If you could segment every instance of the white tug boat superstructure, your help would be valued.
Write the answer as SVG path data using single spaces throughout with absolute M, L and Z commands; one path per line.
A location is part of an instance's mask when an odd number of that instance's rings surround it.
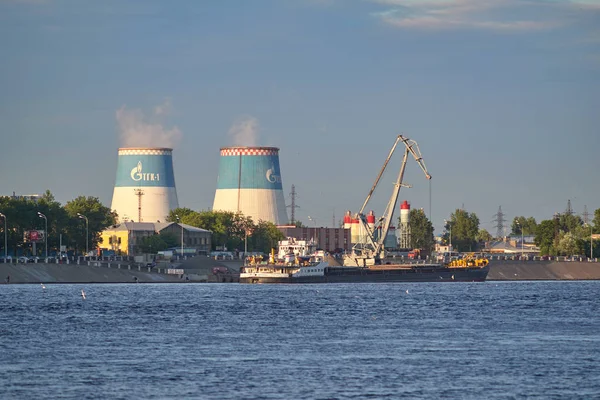
M 317 250 L 316 243 L 313 239 L 309 240 L 299 240 L 289 237 L 287 239 L 278 242 L 278 251 L 276 256 L 272 252 L 268 262 L 264 261 L 259 257 L 250 257 L 242 268 L 240 275 L 240 282 L 245 283 L 285 283 L 300 282 L 304 283 L 323 282 L 325 275 L 325 270 L 328 266 L 328 263 L 324 261 L 325 255 L 322 250 Z

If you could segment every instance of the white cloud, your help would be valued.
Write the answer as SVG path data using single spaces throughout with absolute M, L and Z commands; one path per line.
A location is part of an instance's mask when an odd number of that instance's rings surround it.
M 531 0 L 376 0 L 372 2 L 391 7 L 383 11 L 372 14 L 393 27 L 408 29 L 435 30 L 470 29 L 490 30 L 501 32 L 519 32 L 544 30 L 556 28 L 573 22 L 583 9 L 599 8 L 600 2 Z

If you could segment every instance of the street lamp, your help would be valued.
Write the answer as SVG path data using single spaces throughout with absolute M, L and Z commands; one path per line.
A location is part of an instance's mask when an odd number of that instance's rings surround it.
M 89 222 L 87 217 L 86 216 L 79 213 L 77 213 L 77 216 L 81 219 L 85 219 L 86 225 L 86 256 L 88 255 L 89 251 L 88 241 L 89 233 Z
M 451 229 L 451 221 L 444 220 L 445 224 L 447 224 L 449 227 L 449 252 L 451 255 L 452 251 L 452 243 L 451 238 L 452 240 Z
M 181 222 L 180 218 L 177 214 L 175 215 L 179 224 L 181 228 L 181 259 L 183 260 L 184 239 L 184 233 L 183 226 Z
M 522 260 L 524 256 L 523 254 L 524 238 L 523 234 L 524 236 L 523 228 L 519 221 L 515 221 L 517 225 L 520 228 L 521 232 L 522 239 L 521 244 L 521 260 Z
M 45 221 L 45 254 L 46 260 L 48 257 L 48 248 L 47 241 L 48 237 L 47 218 L 45 215 L 40 212 L 37 212 L 37 213 L 39 217 L 44 219 Z
M 7 260 L 7 220 L 6 216 L 2 213 L 0 213 L 0 218 L 1 216 L 4 220 L 4 261 L 6 264 Z
M 310 216 L 308 216 L 308 218 L 312 223 L 313 221 L 314 227 L 314 233 L 317 243 L 317 247 L 318 245 L 318 238 L 316 224 L 316 219 L 315 219 Z
M 590 260 L 593 260 L 593 228 L 592 224 L 589 224 L 590 228 Z

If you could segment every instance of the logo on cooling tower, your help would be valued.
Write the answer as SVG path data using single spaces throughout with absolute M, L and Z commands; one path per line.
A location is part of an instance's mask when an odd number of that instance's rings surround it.
M 143 173 L 142 170 L 142 162 L 140 161 L 139 160 L 137 166 L 132 169 L 130 175 L 131 179 L 137 182 L 138 181 L 160 181 L 160 174 L 158 173 Z
M 275 174 L 275 169 L 273 164 L 270 169 L 267 170 L 266 174 L 266 178 L 269 182 L 274 183 L 281 183 L 281 178 L 280 176 Z

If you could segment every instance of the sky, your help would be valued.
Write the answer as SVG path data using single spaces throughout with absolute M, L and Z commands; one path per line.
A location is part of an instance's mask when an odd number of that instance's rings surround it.
M 431 186 L 414 160 L 408 162 L 403 187 L 399 197 L 430 215 L 437 235 L 457 207 L 478 214 L 482 227 L 495 234 L 494 216 L 500 205 L 508 222 L 520 215 L 535 217 L 539 221 L 565 210 L 569 198 L 576 214 L 600 208 L 599 150 L 600 141 L 600 0 L 293 0 L 153 1 L 0 0 L 0 194 L 36 194 L 49 189 L 62 204 L 80 195 L 95 196 L 109 207 L 115 180 L 118 147 L 151 144 L 173 146 L 175 176 L 180 206 L 204 211 L 213 206 L 220 147 L 241 144 L 279 147 L 282 179 L 288 206 L 292 183 L 296 189 L 296 218 L 308 225 L 329 226 L 341 219 L 345 210 L 359 210 L 398 134 L 417 141 L 431 178 Z M 400 166 L 401 152 L 397 152 L 367 209 L 382 215 Z

